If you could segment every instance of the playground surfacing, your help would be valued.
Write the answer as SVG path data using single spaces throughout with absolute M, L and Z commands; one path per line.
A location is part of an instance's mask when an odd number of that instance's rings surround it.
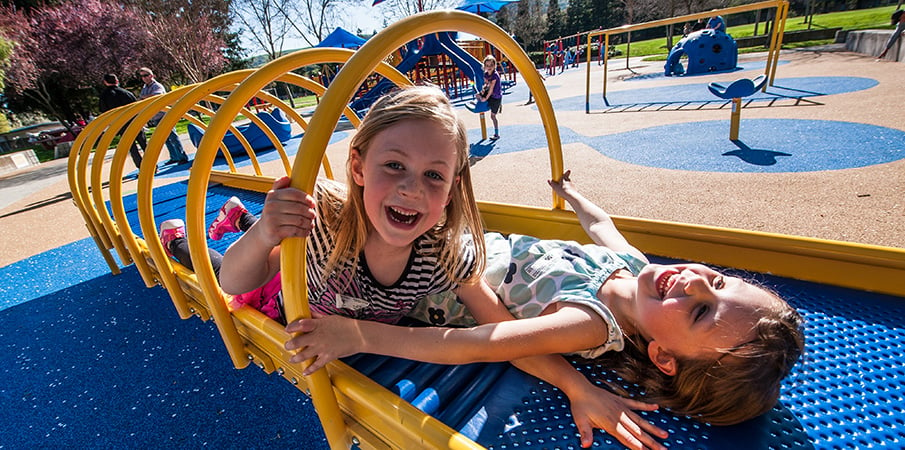
M 209 324 L 178 320 L 162 289 L 145 290 L 132 267 L 116 278 L 106 274 L 93 243 L 85 242 L 79 215 L 68 201 L 56 201 L 67 189 L 56 184 L 15 201 L 1 211 L 0 227 L 27 231 L 40 239 L 24 240 L 3 234 L 3 253 L 28 247 L 42 254 L 3 268 L 4 280 L 3 292 L 24 297 L 0 313 L 7 327 L 45 338 L 35 341 L 22 334 L 8 335 L 9 383 L 1 390 L 10 407 L 5 436 L 31 436 L 6 445 L 36 446 L 50 442 L 114 447 L 128 441 L 138 446 L 166 447 L 216 445 L 249 447 L 277 443 L 323 445 L 308 404 L 289 385 L 253 370 L 232 370 Z M 900 106 L 904 100 L 896 64 L 878 64 L 861 54 L 784 53 L 789 63 L 779 66 L 780 77 L 816 78 L 834 76 L 877 80 L 876 86 L 818 96 L 816 104 L 747 108 L 742 112 L 741 141 L 751 149 L 787 153 L 792 156 L 775 155 L 776 165 L 723 154 L 742 149 L 728 140 L 728 108 L 687 111 L 635 111 L 585 115 L 582 108 L 557 110 L 566 163 L 584 192 L 611 213 L 882 244 L 903 247 L 901 198 L 905 168 L 901 155 L 862 163 L 842 162 L 830 169 L 768 170 L 804 157 L 809 141 L 813 160 L 833 161 L 841 156 L 824 148 L 851 137 L 841 149 L 852 154 L 902 151 Z M 879 334 L 901 345 L 901 308 L 888 309 L 883 300 L 858 304 L 864 311 L 851 312 L 851 292 L 834 292 L 827 300 L 796 305 L 808 315 L 812 339 L 834 343 L 807 358 L 806 366 L 792 378 L 780 411 L 795 436 L 783 445 L 799 448 L 893 443 L 901 437 L 901 418 L 865 408 L 877 400 L 901 406 L 901 388 L 884 386 L 884 377 L 895 377 L 895 346 L 871 346 L 881 358 L 857 360 L 847 342 L 858 342 Z M 547 146 L 521 85 L 505 97 L 500 141 L 481 141 L 476 116 L 467 116 L 476 161 L 473 169 L 479 199 L 549 205 Z M 617 151 L 632 155 L 648 153 L 659 141 L 668 151 L 657 159 L 676 161 L 702 155 L 759 168 L 751 171 L 720 171 L 699 162 L 685 169 L 616 158 Z M 553 100 L 581 96 L 585 66 L 547 79 Z M 839 390 L 814 390 L 823 370 L 843 370 L 850 374 Z M 348 135 L 336 135 L 329 154 L 336 174 L 341 176 Z M 697 77 L 625 83 L 644 89 L 705 82 Z M 86 261 L 97 263 L 90 273 L 69 272 L 55 284 L 43 278 L 60 267 L 85 267 Z M 792 134 L 796 122 L 833 125 Z M 166 166 L 174 181 L 186 174 L 187 166 Z M 822 326 L 844 322 L 846 333 L 824 333 Z M 799 146 L 779 149 L 778 144 L 761 144 L 763 139 L 787 140 Z M 86 420 L 117 410 L 124 420 Z M 282 426 L 287 398 L 296 422 Z M 74 244 L 44 253 L 40 245 L 61 246 L 75 234 Z M 743 73 L 713 75 L 714 81 L 733 80 Z M 858 139 L 885 133 L 889 137 L 865 144 Z M 613 92 L 630 91 L 614 82 Z M 41 286 L 23 293 L 22 286 Z M 73 320 L 82 326 L 69 332 Z M 853 125 L 867 130 L 852 134 Z

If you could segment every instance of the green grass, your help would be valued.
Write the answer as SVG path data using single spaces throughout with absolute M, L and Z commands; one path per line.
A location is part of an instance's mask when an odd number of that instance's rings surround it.
M 813 16 L 811 28 L 833 28 L 840 27 L 846 30 L 873 29 L 892 29 L 890 22 L 890 17 L 896 6 L 884 6 L 876 8 L 837 12 L 818 15 Z M 648 40 L 631 43 L 631 56 L 663 55 L 663 59 L 668 52 L 665 38 L 657 38 Z M 730 27 L 727 33 L 736 38 L 752 36 L 754 31 L 754 23 L 745 25 Z M 802 17 L 789 17 L 786 22 L 786 31 L 805 30 L 809 27 Z M 827 41 L 812 41 L 788 44 L 783 44 L 783 48 L 796 48 L 829 43 Z M 741 49 L 739 53 L 763 51 L 763 47 L 752 49 Z M 626 51 L 626 43 L 615 46 L 624 55 Z M 758 31 L 761 35 L 764 31 L 764 23 L 760 22 Z M 675 43 L 680 37 L 674 37 Z M 620 39 L 625 39 L 623 34 Z

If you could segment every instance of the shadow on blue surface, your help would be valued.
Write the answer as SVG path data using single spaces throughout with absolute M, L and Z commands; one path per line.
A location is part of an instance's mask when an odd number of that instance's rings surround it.
M 732 142 L 740 149 L 729 151 L 722 154 L 725 156 L 735 156 L 749 164 L 761 166 L 771 166 L 777 164 L 777 156 L 794 156 L 792 154 L 762 149 L 753 149 L 749 147 L 740 140 L 733 140 Z

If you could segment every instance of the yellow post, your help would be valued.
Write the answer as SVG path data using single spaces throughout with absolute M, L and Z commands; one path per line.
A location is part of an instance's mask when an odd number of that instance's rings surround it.
M 487 138 L 487 128 L 486 124 L 485 113 L 481 112 L 483 113 L 479 113 L 480 118 L 481 132 L 482 136 L 482 140 L 486 140 Z
M 741 98 L 732 98 L 732 108 L 730 128 L 730 140 L 734 141 L 738 139 L 738 135 L 740 119 L 741 103 Z

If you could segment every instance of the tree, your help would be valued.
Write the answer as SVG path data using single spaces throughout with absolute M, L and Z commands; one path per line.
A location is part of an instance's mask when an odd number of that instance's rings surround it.
M 158 17 L 149 20 L 148 14 L 133 7 L 101 0 L 76 0 L 55 6 L 34 9 L 29 12 L 7 8 L 0 9 L 0 32 L 15 45 L 6 76 L 6 93 L 11 105 L 20 111 L 38 109 L 58 120 L 68 128 L 78 115 L 86 117 L 97 107 L 96 89 L 105 73 L 131 74 L 142 66 L 154 67 L 155 73 L 173 79 L 197 81 L 221 68 L 226 61 L 220 52 L 223 42 L 213 38 L 211 30 L 203 16 L 190 19 L 184 14 L 168 18 Z M 156 22 L 149 30 L 149 21 Z
M 9 41 L 0 36 L 0 90 L 3 90 L 3 69 L 5 69 L 12 54 L 13 48 L 13 44 Z M 0 111 L 0 133 L 4 133 L 10 130 L 10 124 L 5 114 Z
M 535 50 L 541 47 L 543 37 L 546 30 L 546 25 L 544 21 L 543 8 L 541 0 L 520 0 L 518 4 L 513 26 L 516 31 L 516 37 L 527 50 Z
M 227 63 L 227 70 L 238 70 L 246 67 L 244 53 L 239 40 L 239 33 L 233 30 L 232 19 L 229 0 L 123 0 L 126 5 L 136 8 L 147 15 L 149 20 L 161 19 L 165 22 L 175 17 L 181 19 L 176 25 L 185 30 L 177 37 L 177 41 L 183 41 L 187 39 L 197 39 L 208 40 L 206 36 L 192 36 L 202 30 L 192 30 L 187 27 L 197 19 L 203 20 L 203 29 L 209 27 L 216 45 L 223 46 L 220 50 Z M 212 51 L 209 47 L 202 51 Z M 163 46 L 167 46 L 165 38 Z
M 338 21 L 335 10 L 336 0 L 302 0 L 294 3 L 298 6 L 290 9 L 281 8 L 280 12 L 286 17 L 292 27 L 310 46 L 314 46 L 321 41 L 331 32 L 333 27 Z
M 233 0 L 232 5 L 235 11 L 235 15 L 244 35 L 248 36 L 253 41 L 254 45 L 267 54 L 269 60 L 275 59 L 282 54 L 284 45 L 292 28 L 287 17 L 280 11 L 290 7 L 290 0 Z
M 586 31 L 590 29 L 594 28 L 594 18 L 589 14 L 591 7 L 591 0 L 570 0 L 566 12 L 566 25 L 563 31 L 563 35 L 570 35 Z
M 559 0 L 550 0 L 547 9 L 547 30 L 545 38 L 548 40 L 553 40 L 562 36 L 564 29 L 564 17 L 559 4 Z
M 73 2 L 53 7 L 34 9 L 28 14 L 8 8 L 0 9 L 0 30 L 15 46 L 6 75 L 6 91 L 11 104 L 27 109 L 36 107 L 68 127 L 78 113 L 87 116 L 85 96 L 93 95 L 93 88 L 105 73 L 127 67 L 138 68 L 142 53 L 134 49 L 147 47 L 148 34 L 136 26 L 137 18 L 131 10 L 111 6 L 96 0 L 85 0 L 77 4 Z
M 165 59 L 157 58 L 157 65 L 153 70 L 163 76 L 168 75 L 171 82 L 175 79 L 186 82 L 197 83 L 210 78 L 227 64 L 222 49 L 224 42 L 213 33 L 206 16 L 190 17 L 183 15 L 160 16 L 151 14 L 138 15 L 140 24 L 149 32 L 149 38 L 153 47 L 160 49 L 166 55 Z
M 387 0 L 381 4 L 385 6 L 385 19 L 390 22 L 421 12 L 440 9 L 453 8 L 462 1 L 460 0 Z

